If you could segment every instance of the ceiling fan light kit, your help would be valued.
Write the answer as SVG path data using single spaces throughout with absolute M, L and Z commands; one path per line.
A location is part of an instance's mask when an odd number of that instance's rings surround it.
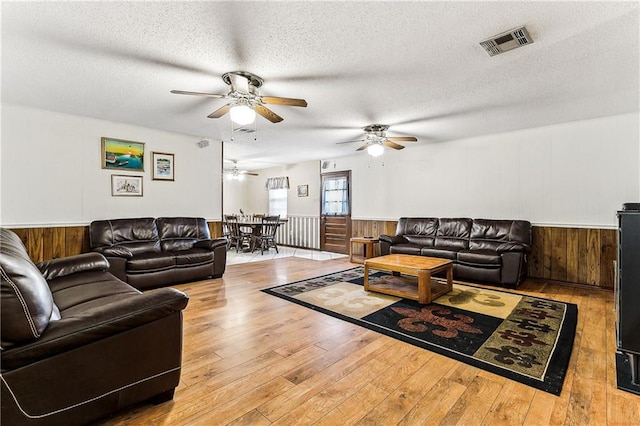
M 364 144 L 355 150 L 358 151 L 366 150 L 370 156 L 375 157 L 382 155 L 384 151 L 384 147 L 388 147 L 397 150 L 404 149 L 404 146 L 395 142 L 417 142 L 417 138 L 410 136 L 390 137 L 386 136 L 386 131 L 389 127 L 389 125 L 377 124 L 372 124 L 364 127 L 365 134 L 364 139 L 354 141 L 338 142 L 338 144 L 360 142 L 364 142 Z
M 384 148 L 381 144 L 377 143 L 375 143 L 368 146 L 367 151 L 368 154 L 373 157 L 377 157 L 383 154 L 384 152 Z
M 239 125 L 247 125 L 253 123 L 255 120 L 256 114 L 254 110 L 248 106 L 243 104 L 239 104 L 241 105 L 236 105 L 230 108 L 230 117 L 233 122 Z
M 278 123 L 284 119 L 264 105 L 274 104 L 275 105 L 287 106 L 306 107 L 307 103 L 304 99 L 288 98 L 269 96 L 260 96 L 258 88 L 262 86 L 264 82 L 262 78 L 254 74 L 244 71 L 233 71 L 222 74 L 222 79 L 226 84 L 230 86 L 230 91 L 225 95 L 199 92 L 194 92 L 178 90 L 171 90 L 171 93 L 185 95 L 189 95 L 228 99 L 230 102 L 224 105 L 209 115 L 208 118 L 218 119 L 229 112 L 233 122 L 240 125 L 246 125 L 254 122 L 256 113 L 260 115 L 273 123 Z

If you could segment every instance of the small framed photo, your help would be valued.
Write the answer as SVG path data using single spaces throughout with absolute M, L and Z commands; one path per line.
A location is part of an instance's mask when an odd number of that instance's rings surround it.
M 153 170 L 152 175 L 152 179 L 155 180 L 174 181 L 174 154 L 156 152 L 152 152 L 152 164 Z
M 143 196 L 143 176 L 111 175 L 111 196 Z
M 307 197 L 308 195 L 308 185 L 298 185 L 297 188 L 297 193 L 298 197 Z
M 102 169 L 109 169 L 129 171 L 144 171 L 144 143 L 110 138 L 106 137 L 101 137 Z

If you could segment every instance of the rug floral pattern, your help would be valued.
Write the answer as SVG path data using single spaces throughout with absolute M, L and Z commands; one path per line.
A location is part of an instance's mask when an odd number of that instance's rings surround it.
M 455 283 L 452 291 L 425 305 L 409 300 L 363 290 L 363 267 L 357 267 L 346 271 L 267 289 L 266 292 L 381 332 L 404 341 L 438 352 L 552 393 L 559 394 L 570 356 L 577 317 L 576 305 Z M 413 279 L 405 276 L 395 277 L 382 271 L 370 271 L 370 281 L 384 280 Z

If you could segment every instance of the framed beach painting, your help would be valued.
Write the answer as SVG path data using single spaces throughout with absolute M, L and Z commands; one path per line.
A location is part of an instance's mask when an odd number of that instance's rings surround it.
M 102 169 L 108 169 L 132 171 L 144 171 L 144 143 L 140 142 L 101 137 Z
M 174 154 L 166 153 L 152 152 L 152 165 L 153 169 L 152 174 L 152 179 L 155 180 L 174 181 Z
M 111 196 L 143 196 L 143 176 L 111 175 Z

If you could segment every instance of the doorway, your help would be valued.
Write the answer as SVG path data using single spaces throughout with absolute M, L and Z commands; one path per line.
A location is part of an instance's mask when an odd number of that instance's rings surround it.
M 325 251 L 345 254 L 349 254 L 349 243 L 351 236 L 351 189 L 350 171 L 342 171 L 321 174 L 321 197 L 320 230 L 320 246 L 321 250 Z

